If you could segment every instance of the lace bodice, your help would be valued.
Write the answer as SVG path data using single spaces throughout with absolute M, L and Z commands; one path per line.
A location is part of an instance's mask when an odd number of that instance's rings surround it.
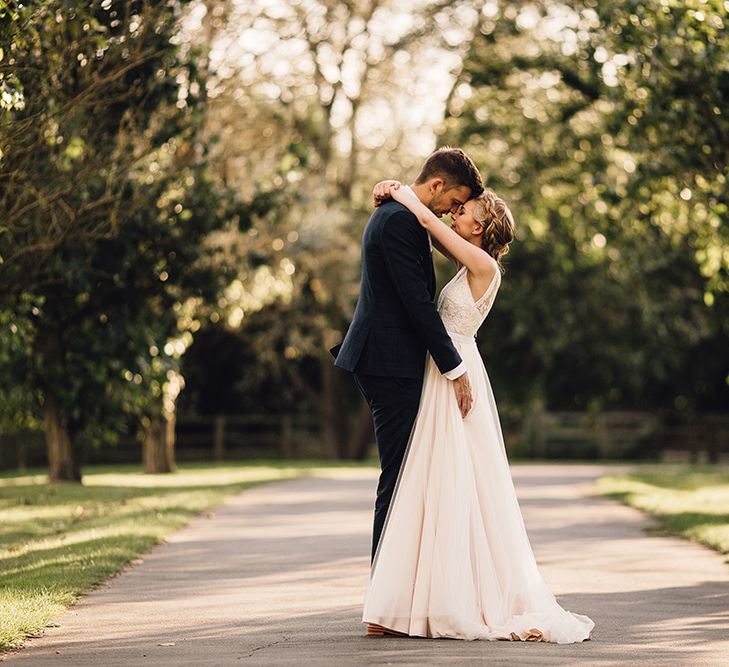
M 440 293 L 437 304 L 438 311 L 447 330 L 452 333 L 467 336 L 474 336 L 486 317 L 493 303 L 501 281 L 500 273 L 497 271 L 491 283 L 484 293 L 478 300 L 474 301 L 468 281 L 467 274 L 467 269 L 464 265 L 443 288 Z

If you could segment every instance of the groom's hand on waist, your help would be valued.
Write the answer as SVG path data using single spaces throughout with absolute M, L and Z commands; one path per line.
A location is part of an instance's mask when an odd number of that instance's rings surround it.
M 473 397 L 470 382 L 468 377 L 468 373 L 464 373 L 452 381 L 452 382 L 458 404 L 462 417 L 465 418 L 471 410 L 473 405 Z

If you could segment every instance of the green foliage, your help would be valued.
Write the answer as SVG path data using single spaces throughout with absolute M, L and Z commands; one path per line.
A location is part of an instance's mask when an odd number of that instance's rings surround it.
M 14 39 L 21 40 L 20 31 L 20 21 L 21 15 L 14 3 L 0 2 L 0 114 L 6 111 L 14 109 L 22 104 L 22 85 L 17 76 L 9 64 L 11 57 L 8 47 Z M 0 160 L 3 154 L 0 150 Z
M 220 128 L 221 141 L 215 145 L 215 161 L 241 169 L 225 169 L 225 177 L 236 182 L 249 201 L 250 232 L 229 240 L 243 258 L 239 278 L 221 301 L 218 325 L 209 337 L 226 342 L 219 348 L 207 343 L 215 361 L 206 364 L 201 345 L 185 366 L 189 396 L 181 398 L 186 409 L 210 410 L 205 397 L 218 382 L 205 372 L 225 368 L 221 355 L 227 355 L 231 336 L 242 341 L 242 375 L 235 381 L 224 371 L 218 377 L 230 390 L 222 403 L 256 411 L 319 411 L 325 427 L 340 417 L 346 422 L 351 407 L 362 402 L 350 378 L 334 368 L 328 349 L 340 341 L 353 312 L 358 289 L 361 232 L 370 214 L 372 185 L 389 174 L 406 178 L 421 156 L 409 155 L 412 119 L 401 113 L 411 95 L 427 88 L 427 67 L 408 67 L 408 76 L 392 64 L 431 59 L 434 51 L 449 41 L 441 26 L 470 23 L 478 10 L 469 2 L 424 3 L 411 7 L 389 0 L 367 3 L 332 3 L 325 0 L 279 2 L 273 12 L 267 2 L 256 1 L 220 5 L 205 27 L 225 44 L 237 39 L 240 25 L 254 25 L 257 39 L 238 44 L 239 50 L 219 67 L 210 125 Z M 353 439 L 351 429 L 343 428 L 338 448 L 342 452 Z M 384 113 L 389 121 L 378 126 L 378 117 Z M 269 45 L 263 52 L 258 43 Z
M 423 94 L 418 68 L 434 48 L 454 42 L 441 26 L 468 22 L 478 13 L 470 3 L 425 4 L 397 39 L 382 27 L 403 12 L 396 2 L 369 6 L 312 2 L 309 14 L 293 1 L 271 13 L 266 3 L 211 3 L 200 30 L 211 44 L 235 36 L 241 24 L 254 24 L 272 47 L 211 70 L 206 51 L 177 29 L 189 2 L 149 3 L 133 0 L 80 3 L 34 1 L 0 5 L 0 424 L 33 424 L 32 402 L 53 390 L 73 430 L 105 442 L 132 416 L 159 411 L 188 345 L 186 409 L 201 411 L 320 409 L 324 423 L 359 400 L 346 377 L 334 374 L 327 349 L 341 338 L 356 301 L 361 231 L 367 219 L 371 184 L 387 175 L 409 179 L 417 161 L 396 124 L 387 131 L 367 122 L 402 93 Z M 479 14 L 476 38 L 461 41 L 465 58 L 438 141 L 464 146 L 482 168 L 486 181 L 512 204 L 519 227 L 500 297 L 478 340 L 505 406 L 522 409 L 535 399 L 550 408 L 600 409 L 614 407 L 723 409 L 729 399 L 729 234 L 726 181 L 729 158 L 727 42 L 725 2 L 583 0 L 560 3 L 488 2 Z M 300 67 L 277 67 L 293 52 Z M 405 61 L 414 76 L 402 75 Z
M 29 360 L 32 356 L 32 346 L 33 334 L 29 321 L 31 305 L 26 298 L 17 304 L 17 315 L 0 309 L 0 377 L 17 378 L 27 377 Z M 29 428 L 37 428 L 39 424 L 33 408 L 35 403 L 32 388 L 23 382 L 6 381 L 0 383 L 0 422 L 3 432 L 7 433 Z
M 322 406 L 322 364 L 330 368 L 332 361 L 327 349 L 338 341 L 350 315 L 357 287 L 359 248 L 338 224 L 325 224 L 313 228 L 298 224 L 296 198 L 280 198 L 264 192 L 250 207 L 251 230 L 245 236 L 247 261 L 241 266 L 238 278 L 227 288 L 212 322 L 199 331 L 181 363 L 187 387 L 181 398 L 180 408 L 207 415 L 222 411 L 264 413 L 317 412 Z M 350 401 L 358 395 L 348 384 L 343 391 Z
M 463 145 L 483 169 L 486 182 L 512 205 L 519 228 L 497 307 L 482 336 L 485 359 L 499 359 L 494 371 L 511 401 L 519 404 L 529 397 L 543 398 L 549 408 L 660 407 L 722 409 L 729 399 L 729 267 L 726 182 L 727 170 L 729 76 L 724 63 L 729 46 L 722 3 L 619 3 L 592 1 L 551 5 L 503 6 L 482 19 L 481 36 L 473 42 L 442 129 L 444 141 Z
M 213 299 L 224 282 L 225 265 L 213 265 L 205 240 L 210 232 L 222 228 L 235 212 L 234 196 L 211 178 L 201 133 L 205 103 L 204 55 L 190 47 L 183 52 L 175 43 L 184 2 L 150 4 L 131 0 L 78 6 L 63 2 L 30 2 L 18 10 L 24 16 L 11 49 L 22 88 L 23 103 L 5 116 L 0 135 L 4 156 L 0 164 L 0 212 L 7 231 L 0 237 L 1 337 L 12 341 L 12 351 L 0 358 L 0 395 L 55 396 L 70 432 L 96 444 L 107 442 L 124 428 L 129 415 L 159 414 L 170 407 L 164 403 L 170 383 L 176 383 L 178 360 L 196 325 L 190 314 L 189 299 Z M 9 410 L 1 416 L 11 423 L 29 409 L 23 400 L 23 411 Z

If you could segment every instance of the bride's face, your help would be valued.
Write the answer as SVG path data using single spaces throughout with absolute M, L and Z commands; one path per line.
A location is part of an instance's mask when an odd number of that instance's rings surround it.
M 473 237 L 474 233 L 480 226 L 475 220 L 473 216 L 475 205 L 475 200 L 469 200 L 457 209 L 452 215 L 452 221 L 451 228 L 463 238 L 470 241 Z

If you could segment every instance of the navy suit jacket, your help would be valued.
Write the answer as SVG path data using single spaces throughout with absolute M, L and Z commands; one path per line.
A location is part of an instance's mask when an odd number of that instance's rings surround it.
M 352 321 L 342 343 L 332 348 L 336 366 L 350 372 L 389 377 L 423 378 L 426 352 L 430 352 L 440 372 L 445 373 L 457 367 L 462 360 L 445 329 L 433 301 L 436 283 L 428 234 L 410 210 L 396 201 L 388 201 L 375 210 L 365 227 L 362 244 L 362 269 L 360 291 Z

